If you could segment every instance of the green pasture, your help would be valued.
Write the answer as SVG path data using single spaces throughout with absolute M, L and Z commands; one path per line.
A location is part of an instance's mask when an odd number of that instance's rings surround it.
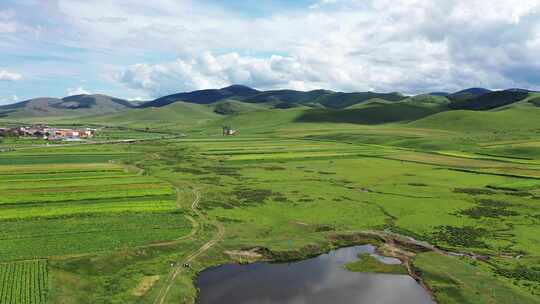
M 140 164 L 148 167 L 152 174 L 173 180 L 187 181 L 198 186 L 204 195 L 200 206 L 209 216 L 226 226 L 226 237 L 222 245 L 226 248 L 238 248 L 260 246 L 278 250 L 288 250 L 291 243 L 297 249 L 310 244 L 323 244 L 329 234 L 374 229 L 380 230 L 387 229 L 412 236 L 450 250 L 509 256 L 536 256 L 540 249 L 540 242 L 534 237 L 540 230 L 536 220 L 540 213 L 537 195 L 538 179 L 526 177 L 538 174 L 538 167 L 516 159 L 488 158 L 469 153 L 429 153 L 396 147 L 372 144 L 283 139 L 233 138 L 227 140 L 168 141 L 161 147 L 140 147 L 147 153 L 162 150 L 159 157 Z M 521 294 L 533 294 L 538 281 L 519 280 L 516 287 Z M 485 268 L 486 280 L 508 285 L 508 279 L 496 275 L 494 268 Z M 495 187 L 495 185 L 516 185 L 512 187 Z
M 377 273 L 398 274 L 407 274 L 407 272 L 403 265 L 395 264 L 385 264 L 374 257 L 368 254 L 362 254 L 358 256 L 358 260 L 353 262 L 348 263 L 344 266 L 347 270 L 357 272 Z
M 23 259 L 47 259 L 49 274 L 48 303 L 153 303 L 167 283 L 172 268 L 216 236 L 218 223 L 224 227 L 224 237 L 176 277 L 165 303 L 193 303 L 197 292 L 192 281 L 199 270 L 234 260 L 226 252 L 259 247 L 280 253 L 293 251 L 301 256 L 310 248 L 327 249 L 333 235 L 368 230 L 386 230 L 423 240 L 449 251 L 470 252 L 490 256 L 486 262 L 429 253 L 418 254 L 413 265 L 440 303 L 510 303 L 514 298 L 523 303 L 538 303 L 540 284 L 538 266 L 540 247 L 540 148 L 536 112 L 525 103 L 495 111 L 446 111 L 438 104 L 423 108 L 406 104 L 394 105 L 381 103 L 328 112 L 299 107 L 291 109 L 254 109 L 229 115 L 219 115 L 207 106 L 178 103 L 164 108 L 140 109 L 87 119 L 86 123 L 93 122 L 116 127 L 102 133 L 100 140 L 152 136 L 157 132 L 186 133 L 187 137 L 126 144 L 33 147 L 0 153 L 0 261 L 12 263 Z M 223 124 L 239 130 L 239 136 L 220 136 Z M 204 218 L 190 210 L 196 197 L 193 188 L 200 194 L 199 208 Z M 358 269 L 376 269 L 371 260 L 362 260 Z M 399 117 L 400 111 L 405 111 L 407 117 Z
M 511 282 L 503 280 L 498 280 L 493 278 L 493 274 L 484 266 L 479 265 L 479 262 L 464 258 L 453 258 L 431 253 L 425 253 L 420 255 L 415 259 L 414 263 L 420 273 L 428 286 L 432 289 L 436 300 L 440 303 L 509 303 L 538 303 L 538 291 L 535 292 L 536 296 L 527 293 Z

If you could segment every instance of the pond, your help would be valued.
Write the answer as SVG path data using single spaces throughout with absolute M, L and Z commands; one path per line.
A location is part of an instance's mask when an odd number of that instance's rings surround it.
M 434 304 L 430 296 L 414 279 L 407 275 L 379 274 L 351 272 L 344 269 L 344 265 L 349 262 L 356 261 L 359 253 L 368 253 L 386 263 L 400 263 L 397 259 L 382 257 L 375 254 L 375 248 L 370 245 L 364 245 L 339 249 L 310 259 L 291 263 L 272 263 L 260 262 L 248 265 L 230 264 L 211 268 L 201 272 L 195 283 L 200 291 L 197 303 L 202 304 L 215 304 L 219 303 L 244 304 L 252 303 L 265 304 L 325 304 L 329 303 L 336 304 L 360 303 L 373 304 Z

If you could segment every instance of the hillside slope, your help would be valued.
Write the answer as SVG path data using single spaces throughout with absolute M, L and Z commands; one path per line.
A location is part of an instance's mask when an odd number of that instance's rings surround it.
M 39 117 L 66 117 L 94 115 L 114 113 L 134 107 L 129 101 L 99 94 L 93 95 L 79 95 L 69 96 L 61 99 L 57 98 L 36 98 L 9 105 L 0 106 L 0 118 L 8 118 L 13 119 Z
M 357 107 L 350 109 L 328 110 L 307 110 L 295 120 L 298 122 L 323 122 L 348 123 L 374 125 L 397 122 L 410 122 L 431 115 L 440 111 L 438 108 L 421 106 L 408 103 L 386 103 L 374 102 L 363 107 Z
M 489 110 L 493 109 L 507 105 L 518 102 L 530 96 L 528 92 L 512 90 L 506 90 L 504 91 L 497 91 L 491 92 L 474 97 L 462 100 L 454 101 L 450 102 L 449 107 L 453 109 L 464 110 L 474 110 L 476 111 Z
M 145 108 L 150 107 L 162 107 L 177 102 L 187 102 L 201 104 L 212 104 L 232 100 L 247 103 L 262 104 L 279 108 L 290 108 L 301 105 L 318 108 L 323 107 L 338 109 L 361 103 L 374 98 L 377 98 L 389 101 L 400 101 L 408 98 L 398 93 L 355 92 L 351 93 L 336 92 L 327 90 L 297 91 L 299 90 L 278 90 L 260 91 L 244 86 L 238 85 L 235 85 L 219 89 L 202 90 L 165 96 L 143 104 L 139 107 Z
M 231 115 L 245 113 L 254 111 L 261 110 L 268 108 L 270 108 L 264 105 L 248 103 L 234 100 L 226 100 L 220 101 L 215 103 L 211 105 L 215 113 L 225 115 Z
M 473 133 L 476 132 L 493 132 L 501 134 L 508 132 L 523 132 L 527 131 L 534 132 L 540 130 L 540 107 L 537 107 L 530 103 L 527 102 L 518 104 L 496 111 L 481 111 L 459 110 L 448 111 L 440 113 L 421 119 L 410 124 L 412 126 L 422 128 L 430 128 Z
M 470 89 L 465 89 L 448 95 L 447 97 L 451 100 L 456 102 L 465 100 L 477 97 L 491 92 L 492 91 L 484 88 L 468 88 Z
M 220 119 L 221 115 L 214 113 L 212 108 L 205 105 L 201 105 L 190 103 L 179 102 L 165 106 L 155 108 L 131 109 L 115 114 L 86 117 L 80 120 L 83 122 L 113 126 L 125 126 L 135 128 L 162 129 L 167 128 L 178 129 L 195 128 L 212 120 Z
M 402 95 L 398 93 L 383 93 L 367 92 L 349 93 L 345 93 L 335 92 L 335 93 L 326 95 L 321 97 L 315 101 L 329 108 L 337 109 L 349 107 L 353 105 L 359 104 L 367 101 L 373 99 L 379 99 L 392 102 L 401 101 L 408 97 Z

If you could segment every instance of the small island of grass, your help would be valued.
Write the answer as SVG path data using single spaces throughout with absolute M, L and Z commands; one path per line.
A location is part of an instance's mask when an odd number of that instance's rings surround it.
M 386 264 L 380 261 L 376 258 L 368 254 L 364 253 L 358 256 L 359 260 L 354 262 L 348 263 L 344 266 L 347 270 L 355 272 L 379 273 L 392 274 L 407 274 L 407 270 L 402 265 L 398 264 Z

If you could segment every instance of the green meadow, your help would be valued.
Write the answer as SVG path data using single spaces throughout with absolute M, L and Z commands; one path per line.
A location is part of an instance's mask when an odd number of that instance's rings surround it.
M 354 239 L 344 244 L 334 240 L 370 231 L 393 233 L 433 244 L 441 252 L 414 252 L 411 266 L 439 303 L 540 303 L 540 175 L 540 149 L 538 116 L 540 109 L 525 100 L 505 109 L 486 111 L 447 111 L 445 106 L 377 103 L 326 112 L 301 106 L 290 109 L 242 108 L 241 114 L 221 115 L 205 106 L 179 103 L 149 111 L 138 109 L 104 116 L 88 117 L 84 120 L 115 127 L 102 138 L 118 139 L 135 137 L 152 140 L 137 142 L 45 146 L 18 142 L 14 150 L 0 153 L 0 282 L 13 275 L 15 285 L 37 303 L 194 303 L 197 291 L 192 281 L 201 270 L 228 262 L 244 262 L 253 257 L 245 253 L 257 248 L 268 254 L 264 259 L 285 260 L 304 258 L 339 246 L 356 244 Z M 361 271 L 404 272 L 403 268 L 387 269 L 364 256 L 352 267 Z M 9 287 L 0 291 L 2 303 L 18 303 Z M 223 137 L 220 130 L 224 124 L 239 130 L 239 136 Z M 218 108 L 224 112 L 242 105 L 237 104 Z M 483 259 L 466 257 L 475 253 Z

